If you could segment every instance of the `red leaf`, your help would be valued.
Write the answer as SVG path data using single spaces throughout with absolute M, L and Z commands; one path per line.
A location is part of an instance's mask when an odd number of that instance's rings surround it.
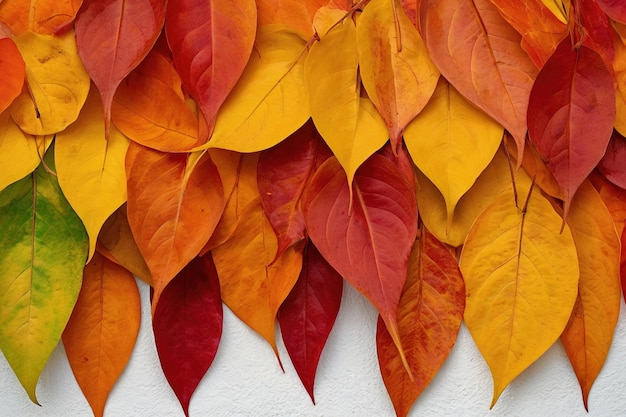
M 403 346 L 407 352 L 407 359 L 414 378 L 412 382 L 402 366 L 401 358 L 383 322 L 379 319 L 376 338 L 378 358 L 382 377 L 395 409 L 397 416 L 406 416 L 414 402 L 434 377 L 454 346 L 463 317 L 465 301 L 465 287 L 456 259 L 445 245 L 440 242 L 426 229 L 422 227 L 422 237 L 416 241 L 411 254 L 408 277 L 403 290 L 398 311 L 398 325 Z
M 582 0 L 578 3 L 580 9 L 573 8 L 574 12 L 580 16 L 580 21 L 586 32 L 583 42 L 602 56 L 606 63 L 607 68 L 612 69 L 613 62 L 615 57 L 614 48 L 613 44 L 615 35 L 609 19 L 598 5 L 595 0 Z
M 595 1 L 611 19 L 621 22 L 626 24 L 626 3 L 622 0 L 595 0 Z
M 623 189 L 626 189 L 626 139 L 618 133 L 615 130 L 603 157 L 598 166 L 599 171 L 610 181 L 614 184 Z
M 77 49 L 84 66 L 100 92 L 104 108 L 105 126 L 107 137 L 111 118 L 111 106 L 116 89 L 120 83 L 146 56 L 158 38 L 164 23 L 165 0 L 144 0 L 136 1 L 114 0 L 84 0 L 75 22 Z
M 293 364 L 306 390 L 314 403 L 314 384 L 316 371 L 322 351 L 335 321 L 340 307 L 343 288 L 343 279 L 325 260 L 310 240 L 305 248 L 302 270 L 297 282 L 279 309 L 278 318 L 284 343 Z
M 363 164 L 356 173 L 351 197 L 344 171 L 335 157 L 329 158 L 315 173 L 302 201 L 306 226 L 312 240 L 323 256 L 339 273 L 374 305 L 381 315 L 399 351 L 403 354 L 398 332 L 397 317 L 397 308 L 403 286 L 406 279 L 409 254 L 417 232 L 417 208 L 414 190 L 410 188 L 403 174 L 395 164 L 385 157 L 375 154 Z
M 0 114 L 13 102 L 13 100 L 21 93 L 25 77 L 25 64 L 19 51 L 13 40 L 8 38 L 0 38 L 0 74 L 2 74 L 2 81 L 0 84 Z
M 219 282 L 214 264 L 210 254 L 194 259 L 176 276 L 164 290 L 156 309 L 153 320 L 153 328 L 156 346 L 163 371 L 169 383 L 179 400 L 186 416 L 189 416 L 189 405 L 192 394 L 214 360 L 221 339 L 223 313 Z
M 305 238 L 305 226 L 300 201 L 305 186 L 315 169 L 331 154 L 310 119 L 304 126 L 278 145 L 261 153 L 258 163 L 257 172 L 257 180 L 263 208 L 278 239 L 278 248 L 276 259 L 291 245 Z
M 208 135 L 212 132 L 217 112 L 243 72 L 253 47 L 256 31 L 257 14 L 254 0 L 169 0 L 167 4 L 165 30 L 175 64 L 184 86 L 193 98 L 198 102 L 208 126 Z
M 559 45 L 540 72 L 532 89 L 528 111 L 528 126 L 530 139 L 536 146 L 562 190 L 564 198 L 564 217 L 566 218 L 571 200 L 580 185 L 598 163 L 604 154 L 612 133 L 615 116 L 615 92 L 613 86 L 613 78 L 600 55 L 592 49 L 583 44 L 578 48 L 574 48 L 568 35 Z

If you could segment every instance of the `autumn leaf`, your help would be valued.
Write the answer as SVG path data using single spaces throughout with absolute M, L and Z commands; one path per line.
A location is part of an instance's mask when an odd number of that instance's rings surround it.
M 62 336 L 63 344 L 71 367 L 78 384 L 90 405 L 95 417 L 102 417 L 107 399 L 113 386 L 125 367 L 132 353 L 139 330 L 141 310 L 139 291 L 131 273 L 99 254 L 95 254 L 83 271 L 83 283 L 74 309 Z
M 578 295 L 570 319 L 561 336 L 561 340 L 576 374 L 581 387 L 584 406 L 588 411 L 588 398 L 591 388 L 603 365 L 609 350 L 619 315 L 621 295 L 620 276 L 620 240 L 610 215 L 597 192 L 589 182 L 584 182 L 574 198 L 568 219 L 578 254 L 580 277 L 578 285 Z
M 307 183 L 316 168 L 331 155 L 315 128 L 312 122 L 307 122 L 304 126 L 284 141 L 272 148 L 260 154 L 257 169 L 257 182 L 264 211 L 278 239 L 278 249 L 275 257 L 279 257 L 288 247 L 305 238 L 306 234 L 301 202 L 302 194 Z
M 528 108 L 528 126 L 530 139 L 535 145 L 563 192 L 564 202 L 564 218 L 567 217 L 572 198 L 580 185 L 598 163 L 604 154 L 610 139 L 615 118 L 614 91 L 612 77 L 599 54 L 583 44 L 578 48 L 573 47 L 570 37 L 566 37 L 541 70 L 533 87 Z
M 626 221 L 626 190 L 619 188 L 596 171 L 593 171 L 588 178 L 595 187 L 613 219 L 618 235 L 621 235 L 623 229 Z
M 163 292 L 155 312 L 152 323 L 157 351 L 164 374 L 179 400 L 186 416 L 189 416 L 189 405 L 191 397 L 198 384 L 211 365 L 218 349 L 222 331 L 222 320 L 223 316 L 218 277 L 211 256 L 196 257 L 170 282 Z
M 84 0 L 57 0 L 53 1 L 47 0 L 5 0 L 0 3 L 0 21 L 8 25 L 15 35 L 19 35 L 29 30 L 41 34 L 52 35 L 60 29 L 72 23 L 83 1 Z
M 625 4 L 619 0 L 596 0 L 596 2 L 605 13 L 612 19 L 618 21 L 622 23 L 626 23 L 626 4 Z
M 305 80 L 309 93 L 312 117 L 317 129 L 341 164 L 347 174 L 347 180 L 350 185 L 356 171 L 363 162 L 386 143 L 389 136 L 383 120 L 369 99 L 360 97 L 357 73 L 358 63 L 356 29 L 352 20 L 348 19 L 331 30 L 311 47 L 305 65 Z M 331 107 L 327 103 L 334 103 Z
M 561 230 L 562 219 L 552 207 L 549 201 L 525 182 L 517 181 L 518 192 L 525 198 L 525 203 L 516 206 L 511 190 L 503 193 L 478 216 L 467 237 L 460 257 L 460 266 L 466 285 L 466 307 L 464 316 L 465 322 L 474 340 L 491 371 L 494 382 L 493 406 L 506 386 L 545 352 L 559 337 L 567 323 L 576 300 L 579 271 L 576 249 L 572 235 L 567 225 Z
M 4 231 L 0 237 L 0 347 L 5 357 L 32 401 L 37 403 L 35 391 L 38 379 L 50 355 L 60 339 L 79 294 L 88 247 L 87 235 L 81 222 L 64 197 L 54 174 L 53 146 L 48 152 L 45 159 L 34 172 L 0 192 L 0 230 Z
M 103 106 L 105 131 L 108 138 L 111 115 L 111 106 L 116 89 L 120 83 L 145 57 L 153 46 L 163 28 L 166 0 L 148 0 L 129 2 L 122 0 L 85 0 L 75 23 L 76 39 L 78 53 L 88 73 L 100 92 Z
M 10 109 L 12 118 L 24 132 L 35 135 L 45 135 L 57 133 L 63 130 L 77 119 L 80 111 L 87 97 L 90 86 L 90 79 L 77 53 L 73 30 L 63 35 L 56 37 L 27 32 L 13 38 L 26 64 L 26 81 L 28 88 L 28 92 L 24 92 L 15 99 Z
M 138 246 L 150 270 L 154 289 L 153 306 L 153 314 L 161 293 L 167 285 L 186 264 L 191 261 L 205 244 L 215 229 L 224 208 L 223 190 L 217 169 L 207 154 L 201 157 L 195 167 L 190 163 L 192 155 L 163 153 L 132 143 L 126 157 L 127 186 L 128 198 L 128 221 Z
M 622 189 L 626 189 L 626 139 L 615 131 L 611 138 L 605 153 L 598 165 L 598 170 L 608 179 L 613 183 Z
M 502 140 L 503 128 L 491 118 L 465 100 L 445 79 L 441 78 L 431 100 L 423 111 L 408 126 L 404 136 L 405 142 L 415 164 L 437 187 L 443 196 L 446 204 L 448 229 L 452 225 L 455 208 L 459 200 L 470 188 L 492 159 Z
M 620 268 L 620 273 L 621 281 L 622 293 L 624 296 L 625 301 L 626 299 L 626 231 L 626 227 L 622 230 L 621 239 L 621 245 Z
M 423 40 L 396 0 L 371 0 L 359 18 L 356 25 L 359 72 L 366 91 L 385 122 L 392 145 L 396 149 L 400 146 L 403 132 L 407 125 L 426 105 L 435 90 L 439 76 L 439 71 L 430 59 Z
M 302 200 L 306 227 L 312 241 L 329 264 L 374 305 L 382 317 L 405 363 L 397 322 L 397 309 L 401 293 L 407 274 L 409 254 L 417 232 L 417 209 L 414 190 L 410 188 L 403 174 L 393 162 L 381 155 L 374 155 L 363 164 L 355 177 L 351 195 L 345 174 L 336 158 L 332 157 L 325 161 L 314 174 Z
M 408 277 L 403 289 L 398 310 L 398 325 L 401 339 L 413 377 L 412 382 L 403 367 L 400 356 L 382 320 L 378 321 L 376 340 L 378 359 L 382 377 L 395 409 L 397 416 L 407 416 L 414 402 L 434 377 L 454 346 L 463 316 L 465 301 L 465 290 L 463 280 L 456 259 L 445 245 L 441 243 L 426 229 L 421 227 L 421 234 L 413 246 L 410 258 Z
M 90 245 L 88 259 L 94 255 L 99 232 L 104 223 L 114 211 L 126 201 L 126 178 L 124 160 L 130 141 L 116 129 L 112 129 L 107 139 L 105 135 L 105 124 L 102 118 L 102 104 L 97 90 L 93 88 L 77 121 L 69 127 L 56 135 L 55 155 L 59 185 L 74 210 L 83 222 L 89 236 Z M 83 161 L 79 164 L 74 162 Z
M 227 241 L 212 250 L 213 257 L 219 278 L 222 299 L 232 312 L 267 341 L 278 358 L 278 352 L 275 340 L 275 323 L 278 309 L 293 287 L 299 276 L 302 266 L 302 245 L 289 247 L 279 258 L 274 261 L 277 249 L 277 239 L 262 209 L 260 198 L 256 197 L 244 210 L 233 234 Z
M 25 77 L 25 63 L 14 41 L 9 38 L 0 38 L 0 73 L 3 73 L 2 83 L 0 83 L 0 114 L 4 111 L 21 92 Z
M 314 381 L 319 360 L 340 308 L 343 288 L 343 279 L 326 261 L 315 247 L 312 242 L 308 241 L 304 250 L 303 265 L 298 279 L 293 288 L 279 309 L 278 316 L 282 338 L 288 353 L 302 383 L 314 404 Z
M 313 34 L 313 17 L 318 9 L 327 4 L 329 0 L 306 0 L 302 1 L 280 0 L 256 0 L 258 16 L 258 25 L 261 26 L 274 24 L 287 25 L 296 31 L 303 40 L 308 40 Z
M 220 1 L 208 0 L 171 0 L 167 2 L 165 30 L 177 71 L 180 75 L 184 87 L 197 102 L 208 125 L 208 135 L 212 132 L 217 112 L 233 88 L 243 71 L 250 56 L 255 38 L 257 17 L 255 0 L 224 0 Z
M 432 59 L 446 79 L 464 96 L 471 102 L 483 110 L 512 134 L 516 142 L 519 154 L 522 154 L 527 129 L 526 115 L 530 93 L 537 73 L 536 67 L 520 46 L 521 37 L 507 22 L 489 0 L 452 0 L 444 2 L 436 0 L 421 0 L 419 16 L 421 31 Z

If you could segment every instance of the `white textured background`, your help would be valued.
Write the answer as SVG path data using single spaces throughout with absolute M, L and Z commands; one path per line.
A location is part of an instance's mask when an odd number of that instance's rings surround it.
M 286 371 L 282 373 L 269 345 L 244 325 L 226 308 L 222 340 L 216 359 L 191 400 L 190 416 L 338 416 L 393 416 L 394 412 L 379 373 L 375 350 L 376 312 L 360 295 L 346 285 L 341 310 L 319 365 L 315 390 L 317 405 L 313 406 L 279 340 L 279 349 Z M 562 346 L 558 343 L 507 388 L 493 410 L 489 411 L 492 394 L 491 377 L 466 328 L 461 329 L 455 348 L 438 374 L 414 405 L 410 416 L 571 417 L 581 416 L 598 417 L 626 416 L 626 313 L 622 302 L 622 311 L 612 348 L 604 368 L 591 391 L 588 415 L 584 410 L 578 385 Z M 147 286 L 140 283 L 144 309 L 141 330 L 135 350 L 126 369 L 111 394 L 105 412 L 105 417 L 184 417 L 183 412 L 160 369 L 150 328 Z M 4 358 L 0 355 L 0 417 L 46 417 L 91 416 L 91 411 L 73 377 L 62 347 L 58 346 L 40 378 L 37 393 L 42 408 L 31 403 Z

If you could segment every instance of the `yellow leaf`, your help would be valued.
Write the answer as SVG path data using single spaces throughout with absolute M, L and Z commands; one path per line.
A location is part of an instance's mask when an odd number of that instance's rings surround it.
M 568 23 L 568 18 L 570 7 L 570 0 L 541 0 L 546 7 L 561 21 L 564 23 Z
M 69 31 L 63 35 L 56 37 L 28 32 L 13 38 L 21 53 L 26 64 L 26 76 L 29 92 L 25 92 L 17 97 L 10 108 L 11 116 L 22 130 L 33 135 L 46 135 L 60 132 L 77 119 L 80 111 L 87 97 L 90 86 L 90 78 L 83 66 L 76 48 L 76 43 L 73 31 Z
M 396 147 L 401 143 L 402 133 L 407 125 L 426 105 L 434 91 L 439 77 L 439 71 L 430 58 L 425 45 L 415 26 L 410 21 L 400 4 L 395 0 L 371 0 L 357 21 L 357 43 L 359 58 L 359 68 L 363 84 L 370 98 L 386 123 L 392 143 Z
M 443 195 L 447 210 L 447 219 L 448 227 L 452 225 L 454 210 L 459 200 L 470 188 L 492 159 L 502 139 L 503 127 L 471 104 L 452 87 L 445 79 L 441 78 L 433 97 L 426 107 L 408 126 L 404 136 L 406 145 L 415 164 L 435 185 Z
M 461 197 L 455 209 L 452 222 L 448 224 L 448 216 L 446 204 L 443 196 L 432 182 L 421 171 L 416 170 L 419 185 L 417 193 L 418 204 L 421 218 L 428 229 L 442 242 L 457 247 L 463 244 L 471 226 L 478 215 L 502 192 L 511 186 L 511 180 L 508 161 L 503 151 L 498 151 L 491 162 L 478 178 L 470 190 Z M 517 175 L 526 175 L 521 169 Z
M 576 249 L 569 227 L 565 226 L 561 232 L 562 220 L 550 203 L 536 188 L 533 192 L 527 181 L 518 181 L 518 191 L 527 200 L 516 207 L 511 189 L 503 193 L 478 216 L 467 237 L 460 259 L 460 266 L 466 285 L 466 297 L 465 322 L 474 340 L 491 371 L 494 382 L 493 406 L 506 386 L 545 352 L 559 337 L 567 323 L 575 302 L 578 288 L 579 270 Z
M 350 184 L 358 167 L 370 156 L 384 145 L 388 138 L 388 132 L 382 119 L 369 99 L 360 97 L 358 77 L 358 56 L 356 48 L 356 29 L 352 20 L 348 19 L 333 29 L 311 48 L 305 64 L 305 81 L 309 90 L 312 118 L 317 129 L 345 170 Z
M 259 28 L 255 43 L 256 47 L 239 81 L 219 111 L 213 133 L 208 143 L 195 149 L 218 148 L 242 152 L 255 152 L 270 148 L 281 141 L 302 126 L 310 116 L 307 93 L 304 83 L 304 55 L 306 51 L 305 43 L 296 33 L 281 26 L 273 25 Z
M 35 170 L 41 161 L 48 147 L 52 141 L 52 138 L 43 136 L 38 137 L 25 134 L 15 125 L 8 112 L 4 112 L 0 114 L 0 165 L 2 168 L 0 171 L 0 191 L 9 185 L 21 179 Z
M 108 140 L 106 139 L 102 105 L 97 89 L 93 88 L 77 121 L 69 127 L 56 135 L 55 154 L 58 180 L 65 196 L 84 224 L 89 237 L 89 260 L 93 256 L 101 227 L 110 215 L 126 201 L 126 177 L 124 160 L 130 141 L 113 126 L 111 127 Z
M 234 233 L 229 240 L 212 251 L 214 262 L 218 273 L 222 298 L 225 304 L 244 322 L 266 339 L 278 357 L 275 339 L 275 320 L 278 309 L 291 290 L 299 275 L 302 265 L 302 248 L 290 247 L 270 266 L 275 257 L 278 246 L 276 235 L 264 213 L 259 197 L 250 203 L 246 208 Z

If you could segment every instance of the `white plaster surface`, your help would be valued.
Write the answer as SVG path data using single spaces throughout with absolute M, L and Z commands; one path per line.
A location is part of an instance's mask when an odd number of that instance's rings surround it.
M 315 392 L 317 404 L 313 405 L 301 384 L 284 348 L 279 339 L 279 351 L 286 371 L 282 373 L 269 345 L 243 324 L 226 308 L 222 340 L 216 359 L 191 400 L 190 415 L 218 417 L 235 416 L 365 416 L 395 416 L 378 370 L 375 347 L 376 312 L 360 295 L 346 285 L 342 306 L 335 326 L 321 359 L 317 375 Z M 622 311 L 612 347 L 604 368 L 591 391 L 588 415 L 584 410 L 578 385 L 562 346 L 558 343 L 511 384 L 491 411 L 492 382 L 488 368 L 476 348 L 466 328 L 462 327 L 455 348 L 438 374 L 414 405 L 409 416 L 570 417 L 611 417 L 626 416 L 626 311 L 622 302 Z M 160 368 L 150 327 L 147 286 L 140 284 L 143 306 L 142 326 L 134 352 L 126 369 L 111 394 L 105 412 L 105 417 L 185 417 Z M 0 417 L 79 417 L 93 415 L 73 377 L 61 345 L 54 352 L 40 379 L 37 394 L 42 407 L 31 403 L 4 358 L 0 355 Z

